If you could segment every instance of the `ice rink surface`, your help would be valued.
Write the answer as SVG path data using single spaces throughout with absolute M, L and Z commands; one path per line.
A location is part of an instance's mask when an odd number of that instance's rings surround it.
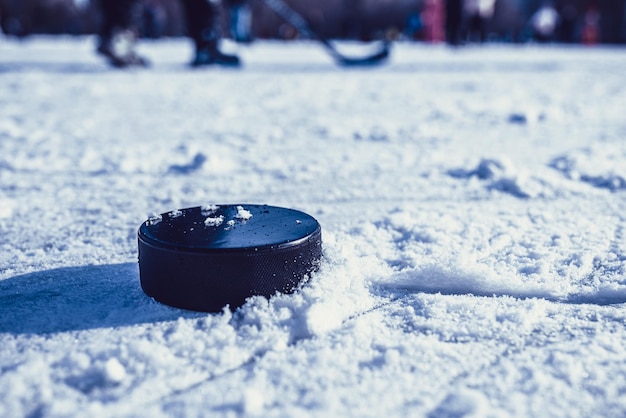
M 237 50 L 245 65 L 239 69 L 188 69 L 192 47 L 184 40 L 143 41 L 139 50 L 153 62 L 150 69 L 123 71 L 110 69 L 95 55 L 93 38 L 37 37 L 20 42 L 0 36 L 0 416 L 154 416 L 558 417 L 626 416 L 626 49 L 493 44 L 456 49 L 416 44 L 397 44 L 387 65 L 369 68 L 338 68 L 316 43 L 257 42 Z M 296 294 L 252 299 L 234 313 L 204 314 L 169 308 L 146 297 L 139 286 L 136 232 L 147 216 L 186 207 L 221 203 L 260 203 L 303 210 L 317 218 L 323 227 L 324 255 L 321 268 Z M 362 53 L 356 45 L 340 45 L 348 53 Z

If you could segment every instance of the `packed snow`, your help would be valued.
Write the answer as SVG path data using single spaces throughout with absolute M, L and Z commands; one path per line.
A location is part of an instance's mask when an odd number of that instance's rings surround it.
M 251 219 L 253 215 L 252 215 L 250 211 L 246 210 L 243 206 L 238 205 L 236 209 L 238 210 L 234 216 L 234 217 L 239 220 L 243 220 L 243 221 Z
M 224 215 L 219 215 L 221 216 L 214 217 L 210 217 L 210 216 L 205 219 L 204 224 L 207 226 L 217 227 L 221 225 L 222 224 L 224 220 Z
M 152 61 L 151 69 L 124 71 L 110 69 L 95 55 L 93 38 L 36 37 L 20 42 L 0 37 L 0 416 L 281 416 L 463 417 L 626 416 L 626 49 L 543 46 L 472 46 L 460 49 L 414 44 L 397 44 L 386 66 L 339 69 L 316 43 L 257 42 L 238 50 L 244 62 L 243 69 L 188 69 L 192 49 L 186 40 L 143 41 L 139 50 Z M 159 222 L 159 214 L 202 205 L 255 203 L 294 208 L 311 214 L 322 224 L 324 251 L 321 267 L 295 294 L 250 298 L 242 308 L 210 314 L 173 309 L 146 297 L 139 285 L 136 233 L 142 222 Z

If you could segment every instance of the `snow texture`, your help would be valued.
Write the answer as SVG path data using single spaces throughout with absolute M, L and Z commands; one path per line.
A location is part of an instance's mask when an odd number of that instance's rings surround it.
M 225 216 L 222 215 L 215 217 L 207 217 L 204 222 L 205 225 L 208 226 L 216 227 L 220 226 L 223 222 L 224 221 L 224 217 Z
M 235 214 L 235 218 L 239 220 L 244 220 L 242 221 L 249 220 L 253 216 L 250 211 L 246 210 L 243 206 L 237 206 L 237 213 Z
M 256 43 L 239 51 L 246 65 L 241 69 L 187 69 L 191 48 L 185 40 L 142 42 L 141 50 L 154 64 L 149 70 L 118 71 L 107 68 L 93 53 L 93 38 L 39 38 L 19 42 L 0 38 L 0 416 L 153 416 L 173 416 L 554 417 L 625 416 L 626 410 L 626 54 L 623 49 L 498 46 L 452 50 L 439 46 L 397 44 L 389 64 L 378 68 L 337 68 L 317 43 Z M 303 210 L 320 220 L 325 248 L 320 269 L 295 294 L 251 298 L 241 308 L 212 315 L 165 307 L 144 295 L 139 284 L 136 235 L 139 224 L 161 220 L 152 213 L 178 214 L 175 210 L 208 202 L 266 204 Z M 217 208 L 206 205 L 204 214 L 210 218 Z

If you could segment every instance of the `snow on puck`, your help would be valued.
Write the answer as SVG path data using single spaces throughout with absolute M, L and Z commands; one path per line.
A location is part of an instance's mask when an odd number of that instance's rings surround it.
M 138 235 L 140 282 L 145 293 L 159 302 L 176 307 L 196 311 L 219 312 L 227 305 L 234 309 L 242 305 L 248 297 L 255 295 L 269 297 L 278 292 L 289 293 L 304 279 L 319 266 L 322 251 L 321 228 L 318 222 L 308 214 L 291 209 L 262 205 L 213 205 L 176 210 L 151 217 L 139 227 Z

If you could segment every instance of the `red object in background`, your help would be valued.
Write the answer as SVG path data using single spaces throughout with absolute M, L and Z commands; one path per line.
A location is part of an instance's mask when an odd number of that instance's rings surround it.
M 598 43 L 600 35 L 599 34 L 600 14 L 598 9 L 592 4 L 585 12 L 583 19 L 583 26 L 581 36 L 581 40 L 583 44 L 590 45 L 594 45 Z
M 436 43 L 445 41 L 445 32 L 444 28 L 445 18 L 445 9 L 444 0 L 426 0 L 424 6 L 422 13 L 422 20 L 424 24 L 424 35 L 425 41 Z

